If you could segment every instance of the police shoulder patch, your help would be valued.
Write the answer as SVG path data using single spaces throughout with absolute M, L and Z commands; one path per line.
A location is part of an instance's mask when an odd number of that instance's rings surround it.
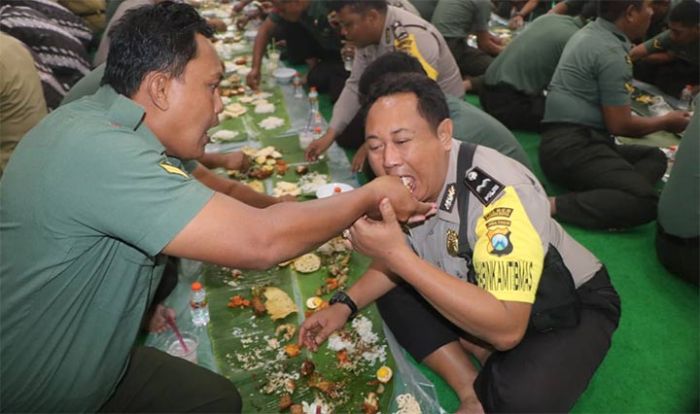
M 483 205 L 487 206 L 503 192 L 505 188 L 502 184 L 478 167 L 472 167 L 466 174 L 464 181 L 464 183 L 467 187 Z

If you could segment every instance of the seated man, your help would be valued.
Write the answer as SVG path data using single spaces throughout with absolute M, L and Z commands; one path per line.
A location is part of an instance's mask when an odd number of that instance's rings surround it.
M 634 69 L 635 78 L 655 85 L 664 92 L 672 96 L 679 97 L 686 84 L 696 86 L 700 84 L 700 67 L 699 63 L 700 43 L 700 3 L 694 0 L 683 0 L 672 9 L 669 16 L 668 29 L 660 34 L 633 48 L 629 54 L 635 64 Z
M 343 35 L 357 47 L 351 74 L 344 87 L 340 97 L 334 106 L 329 128 L 321 138 L 311 143 L 307 148 L 305 153 L 307 160 L 315 160 L 321 154 L 326 151 L 335 140 L 344 148 L 359 148 L 364 142 L 363 118 L 357 116 L 360 107 L 358 91 L 358 83 L 366 66 L 383 54 L 394 51 L 402 51 L 418 58 L 429 77 L 436 80 L 445 93 L 457 97 L 463 97 L 464 91 L 458 67 L 443 38 L 433 26 L 419 17 L 393 6 L 388 6 L 386 0 L 333 0 L 330 5 L 336 13 Z
M 491 3 L 487 0 L 440 0 L 432 16 L 432 23 L 444 37 L 459 67 L 462 77 L 467 80 L 464 85 L 466 90 L 473 89 L 469 79 L 483 74 L 491 63 L 494 56 L 498 55 L 504 48 L 500 39 L 490 33 L 488 27 L 491 11 Z M 476 34 L 477 48 L 469 46 L 466 38 L 471 34 Z
M 252 70 L 247 76 L 246 83 L 253 88 L 258 88 L 262 71 L 262 60 L 268 44 L 276 32 L 281 33 L 287 44 L 287 59 L 294 64 L 308 63 L 307 83 L 320 91 L 331 95 L 332 100 L 336 100 L 349 74 L 345 71 L 340 52 L 342 47 L 340 35 L 331 18 L 331 10 L 329 2 L 325 0 L 273 0 L 275 10 L 267 16 L 258 30 L 253 49 Z
M 660 261 L 669 271 L 696 285 L 700 282 L 700 254 L 699 250 L 700 212 L 700 113 L 696 110 L 685 133 L 676 153 L 675 160 L 670 176 L 661 193 L 658 208 L 658 222 L 656 240 L 656 250 Z M 695 98 L 696 109 L 700 102 L 700 98 Z
M 42 89 L 42 85 L 32 55 L 26 46 L 18 40 L 10 36 L 0 32 L 0 56 L 5 56 L 0 63 L 0 113 L 0 177 L 1 177 L 9 159 L 21 138 L 47 114 L 47 108 Z
M 600 14 L 596 20 L 574 34 L 565 47 L 554 74 L 546 100 L 542 140 L 540 144 L 540 161 L 543 171 L 548 178 L 563 185 L 572 192 L 560 195 L 552 199 L 552 213 L 557 219 L 583 227 L 597 229 L 626 228 L 644 224 L 655 219 L 658 196 L 654 186 L 668 167 L 665 155 L 655 147 L 636 145 L 616 145 L 613 136 L 640 137 L 661 129 L 679 133 L 685 129 L 690 115 L 686 112 L 674 111 L 663 116 L 651 117 L 632 116 L 630 105 L 632 65 L 628 55 L 631 39 L 641 38 L 648 27 L 651 11 L 646 0 L 607 0 L 599 2 Z
M 134 347 L 142 317 L 160 280 L 166 254 L 238 268 L 265 268 L 309 250 L 337 234 L 367 213 L 377 218 L 379 201 L 388 196 L 403 219 L 427 213 L 431 206 L 416 201 L 396 177 L 383 177 L 351 192 L 303 203 L 282 203 L 260 210 L 208 189 L 183 170 L 183 160 L 200 158 L 207 140 L 206 131 L 215 124 L 223 107 L 218 88 L 223 72 L 211 41 L 212 30 L 190 5 L 166 2 L 129 11 L 113 29 L 111 50 L 99 92 L 55 110 L 25 136 L 15 151 L 0 182 L 0 243 L 4 249 L 0 272 L 0 356 L 0 411 L 9 412 L 162 411 L 241 412 L 240 398 L 230 381 L 210 371 L 152 348 Z
M 541 17 L 530 23 L 524 31 L 514 38 L 505 50 L 496 57 L 486 71 L 484 78 L 484 86 L 480 94 L 480 102 L 485 111 L 492 115 L 510 129 L 520 129 L 530 131 L 539 131 L 544 111 L 545 99 L 544 92 L 549 84 L 562 52 L 569 38 L 587 22 L 587 14 L 576 16 L 551 14 Z M 586 13 L 593 8 L 587 6 Z
M 481 110 L 461 99 L 446 95 L 446 99 L 453 126 L 453 135 L 456 139 L 492 148 L 516 160 L 532 170 L 528 157 L 524 150 L 513 134 L 495 119 Z M 367 96 L 373 84 L 385 81 L 389 77 L 401 73 L 414 73 L 425 74 L 420 62 L 410 55 L 400 52 L 391 52 L 382 56 L 370 64 L 365 70 L 359 82 L 359 92 L 363 98 Z M 358 151 L 353 161 L 353 170 L 358 171 L 363 167 L 367 153 L 367 144 L 365 143 Z
M 359 219 L 349 231 L 354 249 L 373 258 L 370 268 L 347 292 L 339 292 L 330 300 L 331 306 L 307 318 L 300 330 L 300 341 L 313 351 L 359 309 L 377 300 L 382 317 L 400 344 L 417 360 L 429 366 L 453 388 L 461 400 L 460 412 L 568 412 L 584 390 L 608 351 L 620 314 L 620 301 L 604 266 L 550 217 L 547 196 L 534 175 L 521 164 L 490 149 L 454 140 L 445 98 L 433 81 L 416 74 L 400 74 L 375 85 L 369 95 L 366 130 L 370 165 L 376 173 L 401 177 L 418 200 L 440 202 L 437 215 L 403 233 L 390 205 L 381 204 L 383 220 Z M 468 355 L 477 356 L 482 368 L 477 372 Z

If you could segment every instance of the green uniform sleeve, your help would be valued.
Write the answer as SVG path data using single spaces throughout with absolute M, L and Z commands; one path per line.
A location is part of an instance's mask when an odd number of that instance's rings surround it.
M 605 56 L 599 56 L 600 62 L 598 66 L 598 70 L 597 81 L 601 106 L 621 106 L 630 104 L 630 100 L 629 93 L 626 87 L 632 80 L 632 66 L 626 54 L 622 56 L 616 53 L 612 53 Z
M 668 30 L 663 32 L 643 43 L 648 53 L 656 53 L 665 51 L 669 50 L 669 46 L 671 42 L 670 38 L 670 34 Z

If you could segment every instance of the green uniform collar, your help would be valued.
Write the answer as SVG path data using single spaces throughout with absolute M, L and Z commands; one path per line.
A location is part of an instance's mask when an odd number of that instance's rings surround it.
M 126 96 L 119 94 L 109 85 L 104 85 L 98 90 L 94 96 L 95 101 L 103 105 L 106 109 L 107 117 L 114 127 L 119 128 L 125 128 L 133 131 L 143 138 L 146 143 L 161 153 L 165 153 L 165 147 L 150 130 L 143 123 L 145 116 L 145 109 L 134 101 Z
M 599 17 L 591 24 L 595 27 L 601 30 L 611 32 L 623 45 L 626 51 L 629 51 L 631 47 L 631 43 L 627 36 L 613 23 L 608 21 L 605 19 Z

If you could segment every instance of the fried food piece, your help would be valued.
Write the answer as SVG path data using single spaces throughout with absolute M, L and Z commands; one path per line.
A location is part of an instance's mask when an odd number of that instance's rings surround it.
M 291 406 L 293 401 L 292 400 L 291 395 L 287 393 L 285 393 L 281 395 L 280 400 L 278 404 L 279 410 L 281 412 L 287 409 Z
M 315 365 L 311 360 L 307 359 L 306 359 L 302 362 L 300 370 L 301 375 L 305 377 L 311 375 L 315 370 Z
M 265 305 L 262 301 L 259 296 L 254 296 L 251 301 L 251 304 L 253 308 L 254 314 L 257 316 L 261 316 L 265 314 L 266 313 L 266 309 Z
M 284 347 L 284 349 L 288 357 L 292 358 L 298 356 L 300 353 L 300 348 L 298 344 L 289 344 Z

